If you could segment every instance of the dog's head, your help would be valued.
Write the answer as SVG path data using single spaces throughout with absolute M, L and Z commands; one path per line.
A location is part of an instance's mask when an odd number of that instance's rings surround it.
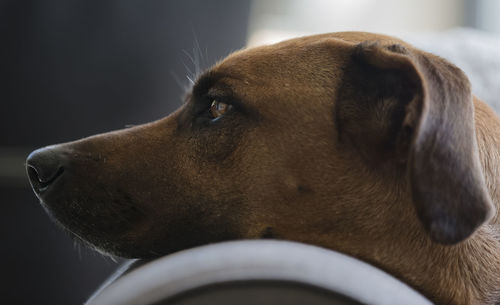
M 180 109 L 166 118 L 148 124 L 37 150 L 28 157 L 27 168 L 34 190 L 49 213 L 79 239 L 107 252 L 128 257 L 151 257 L 202 244 L 231 239 L 273 237 L 301 241 L 341 249 L 354 249 L 397 228 L 407 238 L 424 235 L 439 243 L 457 243 L 469 237 L 492 213 L 492 205 L 485 185 L 476 142 L 472 100 L 468 80 L 460 70 L 443 60 L 388 37 L 362 33 L 337 33 L 296 39 L 273 45 L 236 52 L 200 76 Z

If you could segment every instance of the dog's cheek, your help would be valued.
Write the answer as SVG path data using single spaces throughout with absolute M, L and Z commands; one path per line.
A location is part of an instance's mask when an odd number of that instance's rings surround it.
M 154 257 L 196 246 L 219 241 L 231 240 L 245 237 L 245 215 L 248 214 L 248 209 L 240 191 L 238 173 L 234 165 L 237 157 L 233 148 L 234 142 L 225 143 L 230 146 L 230 150 L 222 153 L 216 149 L 206 147 L 202 152 L 197 151 L 200 147 L 193 149 L 192 143 L 181 138 L 173 138 L 171 143 L 180 143 L 175 146 L 176 155 L 164 160 L 164 164 L 147 170 L 149 183 L 139 183 L 148 186 L 146 190 L 131 185 L 125 189 L 135 195 L 129 197 L 138 205 L 147 205 L 147 217 L 143 220 L 139 219 L 131 230 L 126 231 L 121 238 L 120 253 L 128 257 Z M 218 139 L 218 143 L 225 142 Z
M 145 251 L 141 252 L 142 257 L 146 256 L 153 257 L 167 254 L 181 250 L 197 246 L 215 242 L 233 240 L 244 237 L 243 216 L 245 209 L 241 207 L 241 203 L 235 200 L 222 201 L 203 198 L 196 198 L 190 197 L 185 202 L 181 202 L 182 208 L 176 208 L 156 219 L 154 226 L 150 226 L 146 233 L 135 246 L 142 247 Z
M 200 130 L 190 137 L 188 143 L 191 148 L 188 155 L 191 159 L 201 163 L 206 162 L 217 164 L 225 161 L 235 151 L 242 136 L 241 128 L 225 128 L 217 126 L 208 130 Z

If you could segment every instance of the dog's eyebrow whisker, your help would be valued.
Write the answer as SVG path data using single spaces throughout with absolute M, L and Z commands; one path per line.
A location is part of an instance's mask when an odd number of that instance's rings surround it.
M 190 53 L 185 50 L 182 50 L 183 53 L 190 59 L 193 64 L 195 63 L 195 60 L 192 55 L 188 54 Z
M 196 50 L 198 49 L 193 49 L 194 57 L 194 64 L 195 76 L 198 76 L 200 74 L 201 70 L 200 57 L 199 52 L 201 52 Z M 199 46 L 198 47 L 199 49 Z
M 189 92 L 192 86 L 193 85 L 186 85 L 186 83 L 181 81 L 179 77 L 172 71 L 170 71 L 170 73 L 172 76 L 174 80 L 179 87 L 184 93 L 185 94 Z M 183 100 L 182 98 L 181 100 Z
M 182 50 L 183 54 L 189 59 L 193 66 L 194 70 L 188 67 L 183 60 L 182 63 L 186 69 L 188 73 L 187 79 L 188 79 L 190 84 L 192 85 L 196 84 L 194 80 L 198 78 L 202 71 L 203 55 L 202 49 L 196 34 L 193 29 L 193 35 L 194 39 L 192 51 L 192 54 L 186 50 Z M 208 54 L 208 50 L 205 48 L 205 54 Z
M 201 66 L 203 59 L 203 55 L 201 49 L 200 44 L 195 31 L 193 30 L 195 29 L 192 30 L 194 39 L 193 53 L 194 61 L 193 60 L 196 76 L 200 75 L 201 71 Z
M 208 55 L 208 47 L 205 47 L 205 57 L 207 60 L 209 56 Z
M 182 63 L 183 65 L 187 71 L 188 75 L 189 75 L 188 80 L 190 77 L 190 83 L 193 84 L 193 80 L 197 78 L 199 76 L 200 72 L 199 56 L 196 55 L 196 52 L 192 57 L 187 51 L 183 50 L 184 53 L 189 59 L 193 65 L 194 70 L 192 70 L 183 60 Z
M 195 78 L 196 76 L 195 72 L 194 74 L 193 72 L 183 60 L 182 63 L 184 67 L 187 71 L 189 75 L 191 75 L 192 78 Z

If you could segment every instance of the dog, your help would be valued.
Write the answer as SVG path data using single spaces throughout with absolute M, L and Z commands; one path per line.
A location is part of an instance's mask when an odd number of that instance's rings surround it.
M 27 158 L 27 172 L 36 195 L 53 219 L 80 241 L 102 252 L 129 258 L 154 258 L 187 248 L 226 240 L 272 238 L 297 241 L 336 250 L 364 260 L 394 275 L 415 288 L 437 304 L 500 304 L 500 238 L 498 217 L 500 164 L 500 120 L 491 108 L 471 94 L 470 83 L 462 71 L 447 61 L 389 36 L 359 32 L 342 32 L 297 38 L 279 43 L 235 52 L 199 76 L 179 110 L 160 120 L 147 124 L 36 150 Z

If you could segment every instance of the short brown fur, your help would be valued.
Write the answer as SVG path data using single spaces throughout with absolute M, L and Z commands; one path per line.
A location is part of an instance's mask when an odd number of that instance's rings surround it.
M 155 257 L 190 247 L 218 241 L 248 238 L 279 238 L 312 244 L 340 251 L 367 261 L 391 273 L 414 287 L 437 304 L 498 304 L 500 300 L 500 251 L 498 206 L 499 202 L 500 122 L 496 114 L 485 104 L 470 94 L 469 82 L 460 70 L 444 60 L 391 37 L 367 33 L 347 32 L 299 38 L 277 44 L 236 52 L 217 64 L 201 76 L 182 108 L 165 118 L 149 124 L 49 147 L 68 160 L 64 174 L 41 199 L 52 215 L 78 238 L 102 251 L 128 257 Z M 232 111 L 215 122 L 203 117 L 213 98 L 235 103 Z

